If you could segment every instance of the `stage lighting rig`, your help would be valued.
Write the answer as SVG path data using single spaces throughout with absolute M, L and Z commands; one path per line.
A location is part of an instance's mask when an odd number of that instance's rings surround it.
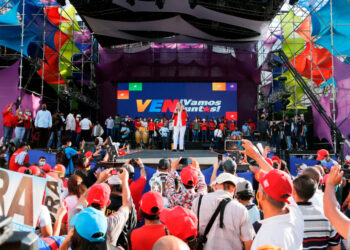
M 130 6 L 134 6 L 135 4 L 135 0 L 126 0 L 126 1 Z
M 159 9 L 163 9 L 165 1 L 166 0 L 155 0 L 155 3 Z
M 189 0 L 188 3 L 189 1 L 189 5 L 191 9 L 194 9 L 198 4 L 198 0 Z

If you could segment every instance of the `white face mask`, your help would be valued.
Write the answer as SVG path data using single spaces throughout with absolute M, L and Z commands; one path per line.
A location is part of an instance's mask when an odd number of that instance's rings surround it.
M 44 166 L 46 162 L 42 161 L 40 163 L 39 161 L 39 166 Z
M 70 148 L 72 144 L 72 142 L 69 142 L 68 145 Z
M 27 115 L 30 115 L 30 112 L 26 112 Z

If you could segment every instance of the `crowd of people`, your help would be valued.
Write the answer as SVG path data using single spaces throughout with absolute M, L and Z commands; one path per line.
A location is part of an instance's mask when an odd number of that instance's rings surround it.
M 114 118 L 110 115 L 102 125 L 97 121 L 93 123 L 87 116 L 72 112 L 66 116 L 62 113 L 58 111 L 52 115 L 44 103 L 34 118 L 31 111 L 27 109 L 23 111 L 19 108 L 14 112 L 14 103 L 6 105 L 6 109 L 3 112 L 3 121 L 4 135 L 3 144 L 8 145 L 14 133 L 14 139 L 20 142 L 30 143 L 34 147 L 50 150 L 57 149 L 61 146 L 61 139 L 65 134 L 71 137 L 73 147 L 78 147 L 82 140 L 88 141 L 92 141 L 97 137 L 106 137 L 110 136 L 114 141 L 123 142 L 128 142 L 135 141 L 136 147 L 147 148 L 154 148 L 171 149 L 171 142 L 178 142 L 173 137 L 176 130 L 176 120 L 172 117 L 167 116 L 152 118 L 139 117 L 133 118 L 128 116 L 116 115 Z M 217 149 L 223 148 L 223 142 L 226 137 L 233 137 L 239 139 L 243 138 L 251 140 L 268 141 L 273 149 L 280 150 L 282 144 L 282 148 L 290 151 L 293 149 L 303 150 L 308 148 L 307 135 L 307 127 L 302 117 L 298 115 L 294 121 L 286 116 L 283 121 L 274 121 L 270 122 L 265 119 L 265 115 L 262 114 L 256 125 L 251 118 L 240 127 L 238 126 L 236 121 L 230 121 L 223 117 L 196 117 L 192 119 L 188 117 L 184 120 L 184 139 L 185 143 L 190 141 L 194 142 L 211 143 L 211 146 Z
M 348 245 L 350 221 L 347 217 L 350 213 L 350 182 L 344 178 L 340 168 L 350 169 L 350 161 L 345 162 L 343 166 L 331 158 L 328 151 L 323 149 L 318 151 L 319 166 L 302 166 L 296 177 L 290 175 L 287 164 L 276 156 L 269 158 L 261 153 L 251 141 L 243 139 L 242 144 L 245 155 L 251 157 L 257 164 L 250 166 L 250 171 L 254 173 L 255 181 L 251 182 L 237 175 L 237 164 L 229 157 L 215 163 L 210 181 L 206 182 L 198 162 L 195 158 L 178 159 L 174 161 L 167 159 L 160 159 L 156 173 L 152 176 L 148 176 L 141 158 L 128 161 L 120 168 L 105 169 L 98 167 L 98 161 L 103 157 L 104 145 L 102 138 L 98 137 L 96 147 L 90 152 L 85 152 L 84 140 L 79 146 L 79 151 L 72 148 L 72 140 L 70 136 L 63 136 L 61 144 L 64 150 L 62 155 L 59 151 L 56 156 L 56 164 L 53 168 L 47 163 L 45 158 L 41 158 L 37 164 L 30 164 L 25 142 L 10 157 L 9 170 L 39 176 L 45 178 L 49 176 L 56 179 L 62 187 L 62 205 L 57 212 L 56 220 L 52 221 L 46 207 L 42 204 L 36 232 L 40 238 L 39 243 L 40 249 L 49 249 L 53 242 L 61 249 L 236 249 L 339 249 Z M 151 190 L 143 194 L 147 181 Z M 135 178 L 135 168 L 139 168 L 140 177 Z

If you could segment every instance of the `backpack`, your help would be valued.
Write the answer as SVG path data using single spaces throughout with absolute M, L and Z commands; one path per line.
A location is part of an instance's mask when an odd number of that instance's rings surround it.
M 68 163 L 69 163 L 69 159 L 67 157 L 65 152 L 65 148 L 63 147 L 61 147 L 56 154 L 56 164 L 61 164 L 66 167 L 67 167 Z
M 218 215 L 220 214 L 220 228 L 224 227 L 223 219 L 224 215 L 224 211 L 226 206 L 232 199 L 228 198 L 223 199 L 219 204 L 217 208 L 210 219 L 206 227 L 203 235 L 200 235 L 199 230 L 199 220 L 200 208 L 203 196 L 204 195 L 200 195 L 198 203 L 197 215 L 198 221 L 198 227 L 197 225 L 198 234 L 196 244 L 196 250 L 202 250 L 204 246 L 204 245 L 207 241 L 207 236 L 211 229 Z

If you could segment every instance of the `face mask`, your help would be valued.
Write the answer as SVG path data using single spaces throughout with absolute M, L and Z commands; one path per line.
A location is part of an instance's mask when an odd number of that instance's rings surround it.
M 68 146 L 71 147 L 72 143 L 70 142 L 69 141 Z
M 19 112 L 20 115 L 22 115 L 22 112 Z
M 26 112 L 26 115 L 30 115 L 30 112 Z
M 45 162 L 41 162 L 43 161 L 39 162 L 39 166 L 44 166 L 45 164 Z

